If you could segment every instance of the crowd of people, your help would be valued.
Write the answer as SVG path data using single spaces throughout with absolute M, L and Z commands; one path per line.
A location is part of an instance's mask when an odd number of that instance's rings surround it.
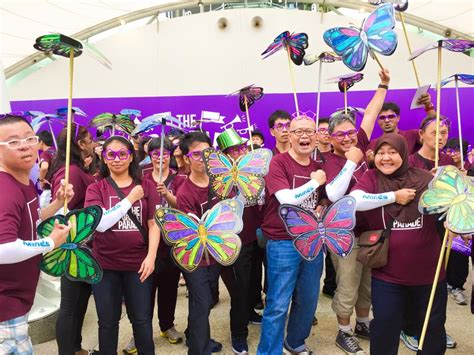
M 443 224 L 436 215 L 421 215 L 417 203 L 434 175 L 436 144 L 436 112 L 429 95 L 423 95 L 418 102 L 424 105 L 426 116 L 417 128 L 405 131 L 397 128 L 402 113 L 395 102 L 384 102 L 391 78 L 387 69 L 379 73 L 380 83 L 366 109 L 358 128 L 353 113 L 338 113 L 330 118 L 320 118 L 318 126 L 312 118 L 276 110 L 268 119 L 269 132 L 276 140 L 263 197 L 255 204 L 246 204 L 243 212 L 242 248 L 234 265 L 223 267 L 211 258 L 202 260 L 194 271 L 186 272 L 178 267 L 154 219 L 156 209 L 164 205 L 200 217 L 220 200 L 212 192 L 201 152 L 212 146 L 209 136 L 202 131 L 184 132 L 172 129 L 163 141 L 156 137 L 93 137 L 85 126 L 72 124 L 69 185 L 64 184 L 67 137 L 65 128 L 56 139 L 58 149 L 53 149 L 53 137 L 47 132 L 35 133 L 26 118 L 5 113 L 0 120 L 0 183 L 3 193 L 0 211 L 0 354 L 32 354 L 33 350 L 28 333 L 28 314 L 32 306 L 40 273 L 39 263 L 43 254 L 61 246 L 73 225 L 56 224 L 50 236 L 37 241 L 35 229 L 38 223 L 60 211 L 66 200 L 68 211 L 98 204 L 104 211 L 89 248 L 104 271 L 102 280 L 94 285 L 61 277 L 61 301 L 56 326 L 57 353 L 61 355 L 88 354 L 82 347 L 82 329 L 89 298 L 93 295 L 98 318 L 98 348 L 91 353 L 109 355 L 119 352 L 118 335 L 123 303 L 133 330 L 133 336 L 123 352 L 147 355 L 158 353 L 153 341 L 152 319 L 156 308 L 161 335 L 174 345 L 185 341 L 188 355 L 206 355 L 222 351 L 222 344 L 212 338 L 209 315 L 219 296 L 219 277 L 223 280 L 230 296 L 230 334 L 233 354 L 248 354 L 248 323 L 262 324 L 257 355 L 312 354 L 305 342 L 317 320 L 315 316 L 323 271 L 325 275 L 322 292 L 332 298 L 332 307 L 338 326 L 334 342 L 345 354 L 363 354 L 358 338 L 370 339 L 370 353 L 376 355 L 398 354 L 400 340 L 410 349 L 416 351 L 442 241 Z M 292 204 L 314 212 L 346 195 L 354 196 L 357 206 L 355 239 L 364 231 L 390 229 L 389 258 L 384 266 L 371 269 L 357 260 L 359 250 L 357 244 L 347 258 L 321 253 L 311 261 L 301 258 L 277 211 L 281 204 Z M 467 305 L 464 287 L 468 274 L 469 258 L 453 251 L 446 269 L 442 269 L 422 353 L 436 355 L 456 346 L 455 340 L 445 333 L 447 296 L 460 305 Z M 473 172 L 465 141 L 460 147 L 457 139 L 449 140 L 450 120 L 442 116 L 439 134 L 439 164 L 461 167 L 460 150 L 465 150 L 464 170 L 470 176 Z M 249 151 L 249 143 L 230 128 L 217 137 L 218 148 L 235 162 Z M 174 326 L 179 282 L 186 283 L 188 298 L 188 323 L 183 335 Z M 265 132 L 255 129 L 251 135 L 254 148 L 265 147 Z M 377 123 L 384 133 L 379 137 L 371 137 Z

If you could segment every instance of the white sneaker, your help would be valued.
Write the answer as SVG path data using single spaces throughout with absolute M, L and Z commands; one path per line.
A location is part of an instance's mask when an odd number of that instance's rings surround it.
M 454 287 L 451 292 L 451 294 L 456 304 L 461 305 L 467 305 L 467 301 L 462 289 L 458 288 L 454 289 Z

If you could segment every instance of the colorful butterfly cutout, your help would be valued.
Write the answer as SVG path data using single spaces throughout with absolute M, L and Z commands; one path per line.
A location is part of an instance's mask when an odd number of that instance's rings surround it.
M 110 128 L 115 127 L 128 134 L 131 134 L 135 127 L 136 126 L 132 119 L 127 115 L 108 113 L 103 113 L 96 116 L 90 121 L 89 126 L 94 127 L 99 129 L 103 129 L 108 127 Z
M 354 198 L 350 196 L 345 196 L 332 204 L 327 210 L 322 218 L 319 218 L 312 213 L 297 206 L 282 204 L 279 208 L 279 214 L 284 223 L 289 235 L 293 237 L 293 243 L 296 249 L 305 260 L 314 260 L 323 249 L 324 253 L 328 249 L 335 254 L 344 257 L 350 254 L 354 245 L 354 235 L 352 231 L 355 225 L 355 216 L 356 202 Z
M 207 148 L 202 153 L 207 173 L 210 179 L 210 186 L 216 195 L 221 199 L 226 199 L 235 187 L 245 199 L 249 205 L 253 205 L 257 203 L 258 199 L 265 187 L 265 182 L 263 178 L 268 172 L 269 166 L 272 156 L 272 152 L 268 149 L 262 148 L 251 151 L 242 156 L 236 162 L 223 153 L 212 148 Z
M 342 92 L 346 91 L 350 88 L 356 83 L 361 81 L 364 77 L 365 76 L 361 73 L 348 73 L 350 74 L 345 74 L 340 76 L 334 77 L 327 79 L 326 83 L 338 83 L 338 87 L 341 93 Z
M 86 244 L 92 237 L 102 217 L 102 208 L 99 206 L 90 206 L 80 210 L 74 210 L 64 215 L 56 215 L 47 219 L 38 225 L 37 230 L 39 238 L 43 238 L 49 236 L 54 228 L 54 224 L 56 220 L 61 224 L 73 223 L 65 244 L 58 248 L 44 255 L 40 265 L 41 270 L 49 275 L 57 277 L 64 276 L 73 281 L 81 281 L 93 284 L 101 281 L 103 272 L 99 263 L 95 260 Z
M 208 260 L 209 254 L 220 264 L 226 266 L 233 264 L 239 255 L 241 247 L 241 241 L 238 235 L 243 227 L 242 217 L 244 206 L 241 201 L 234 199 L 228 199 L 220 202 L 204 214 L 200 220 L 196 216 L 187 215 L 176 209 L 161 207 L 155 213 L 155 220 L 160 229 L 166 243 L 172 246 L 172 256 L 181 268 L 190 272 L 195 271 L 204 256 Z
M 239 106 L 242 112 L 246 112 L 246 108 L 245 99 L 247 102 L 247 108 L 250 108 L 256 101 L 260 100 L 263 96 L 263 87 L 257 87 L 253 84 L 250 85 L 245 87 L 228 95 L 230 96 L 239 95 Z
M 73 110 L 74 115 L 78 115 L 80 116 L 87 117 L 87 114 L 82 110 L 78 107 L 72 107 L 72 112 Z M 60 107 L 62 108 L 58 108 L 56 112 L 58 116 L 66 117 L 67 115 L 67 107 Z
M 470 74 L 455 74 L 446 78 L 441 81 L 441 87 L 442 87 L 451 82 L 457 79 L 457 80 L 462 82 L 465 84 L 470 85 L 474 85 L 474 75 Z
M 43 124 L 53 122 L 59 123 L 63 125 L 66 123 L 63 116 L 58 115 L 54 114 L 47 114 L 41 113 L 41 114 L 35 117 L 31 122 L 33 129 L 36 132 L 40 129 Z
M 141 111 L 136 109 L 122 109 L 120 112 L 120 114 L 130 116 L 136 117 L 140 117 L 141 115 Z
M 148 131 L 158 126 L 162 125 L 164 118 L 167 126 L 169 126 L 180 129 L 183 129 L 181 122 L 178 119 L 167 114 L 163 114 L 159 113 L 161 114 L 156 114 L 148 116 L 141 121 L 137 126 L 132 133 L 132 136 Z
M 443 39 L 438 41 L 437 41 L 417 50 L 413 51 L 411 57 L 410 55 L 409 60 L 413 60 L 422 54 L 430 50 L 437 49 L 441 44 L 441 47 L 447 50 L 454 52 L 464 52 L 474 47 L 474 41 L 461 39 Z
M 319 54 L 309 54 L 304 56 L 303 60 L 305 65 L 311 65 L 319 61 L 323 62 L 324 63 L 332 63 L 336 61 L 340 61 L 342 58 L 334 53 L 332 52 L 323 52 Z
M 408 0 L 370 0 L 369 2 L 373 5 L 379 5 L 383 3 L 392 3 L 396 11 L 402 12 L 406 11 L 408 8 Z
M 394 29 L 395 25 L 394 10 L 392 4 L 383 4 L 371 13 L 363 23 L 360 30 L 355 28 L 341 27 L 332 28 L 324 32 L 323 37 L 325 43 L 331 47 L 337 54 L 341 56 L 344 64 L 352 70 L 357 71 L 362 71 L 366 65 L 368 54 L 374 51 L 386 56 L 393 54 L 397 47 L 397 35 Z
M 41 36 L 36 39 L 36 43 L 32 46 L 36 49 L 40 51 L 52 53 L 61 56 L 70 58 L 70 51 L 74 51 L 74 57 L 77 57 L 81 55 L 83 51 L 83 47 L 80 41 L 78 41 L 70 37 L 58 33 L 54 33 Z
M 474 232 L 474 190 L 472 180 L 462 174 L 458 169 L 453 166 L 444 166 L 439 168 L 435 176 L 429 185 L 427 190 L 423 193 L 419 201 L 419 211 L 424 214 L 434 214 L 443 213 L 442 217 L 446 216 L 447 228 L 453 232 L 459 234 L 466 234 Z
M 265 51 L 261 55 L 264 57 L 261 59 L 265 59 L 280 50 L 284 49 L 290 53 L 290 57 L 294 64 L 301 65 L 303 61 L 303 57 L 305 56 L 305 49 L 308 48 L 308 35 L 305 33 L 300 33 L 292 34 L 291 35 L 289 31 L 285 31 L 275 38 L 272 44 L 269 45 Z

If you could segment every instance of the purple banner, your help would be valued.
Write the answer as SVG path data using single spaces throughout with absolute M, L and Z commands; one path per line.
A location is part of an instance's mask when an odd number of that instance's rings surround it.
M 187 126 L 193 121 L 204 119 L 212 122 L 203 122 L 203 128 L 210 133 L 212 140 L 214 132 L 221 132 L 226 128 L 233 126 L 245 138 L 248 134 L 245 114 L 240 111 L 238 103 L 238 97 L 229 97 L 222 95 L 207 96 L 104 98 L 82 98 L 73 100 L 73 105 L 79 107 L 88 114 L 87 118 L 77 116 L 75 120 L 81 124 L 85 124 L 96 115 L 105 112 L 118 113 L 125 108 L 142 110 L 142 118 L 155 113 L 168 112 Z M 265 146 L 270 148 L 274 146 L 274 140 L 268 129 L 268 117 L 274 110 L 281 109 L 293 113 L 295 109 L 292 93 L 288 94 L 267 94 L 250 108 L 251 123 L 265 134 L 266 138 Z M 392 101 L 398 104 L 401 109 L 399 128 L 404 129 L 418 128 L 421 121 L 425 116 L 424 109 L 410 110 L 410 105 L 416 89 L 406 89 L 402 90 L 389 90 L 385 101 Z M 460 88 L 460 96 L 463 138 L 474 143 L 474 124 L 472 107 L 470 102 L 474 97 L 474 88 Z M 52 100 L 24 101 L 12 101 L 11 106 L 14 111 L 24 111 L 33 110 L 54 113 L 56 109 L 67 105 L 67 99 L 54 99 Z M 441 106 L 441 113 L 450 118 L 453 122 L 450 137 L 457 137 L 457 116 L 455 100 L 455 89 L 445 87 L 442 91 Z M 337 109 L 344 106 L 343 94 L 336 92 L 326 92 L 321 94 L 320 117 L 328 116 Z M 348 96 L 348 105 L 365 108 L 374 94 L 374 91 L 349 91 Z M 298 94 L 299 106 L 302 111 L 316 111 L 316 94 L 312 93 Z M 381 133 L 377 124 L 373 137 L 378 137 Z M 436 94 L 432 91 L 432 101 L 436 105 Z

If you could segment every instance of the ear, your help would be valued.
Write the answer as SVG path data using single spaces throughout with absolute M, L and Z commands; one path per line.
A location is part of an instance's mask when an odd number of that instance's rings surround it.
M 275 137 L 274 130 L 275 129 L 271 128 L 270 131 L 271 136 Z

